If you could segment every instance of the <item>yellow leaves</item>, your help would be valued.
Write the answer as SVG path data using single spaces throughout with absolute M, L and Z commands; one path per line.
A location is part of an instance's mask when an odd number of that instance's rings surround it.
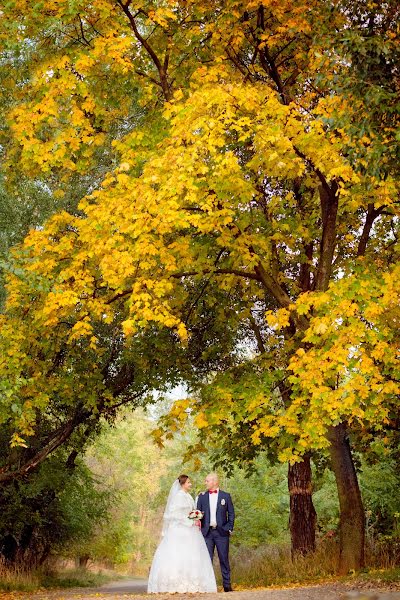
M 198 429 L 201 429 L 207 427 L 209 424 L 204 412 L 201 412 L 197 414 L 194 420 L 194 423 Z
M 82 67 L 84 73 L 96 74 L 95 67 L 105 69 L 107 65 L 112 65 L 114 73 L 119 71 L 124 75 L 133 70 L 132 52 L 134 47 L 134 42 L 133 38 L 125 33 L 118 35 L 116 31 L 111 31 L 105 36 L 95 38 L 92 49 L 89 55 L 85 55 Z M 78 66 L 76 68 L 80 70 Z
M 188 332 L 186 327 L 184 323 L 182 323 L 182 322 L 178 324 L 177 329 L 177 333 L 181 341 L 184 343 L 188 340 Z
M 267 311 L 266 315 L 266 319 L 269 326 L 275 329 L 280 329 L 289 326 L 290 322 L 289 317 L 290 319 L 290 311 L 282 308 L 276 311 L 275 314 L 272 310 Z
M 54 167 L 60 167 L 74 171 L 77 167 L 76 154 L 83 146 L 88 159 L 92 156 L 93 151 L 89 150 L 91 142 L 96 146 L 104 142 L 104 135 L 96 133 L 90 118 L 85 112 L 85 108 L 80 106 L 76 97 L 78 93 L 77 82 L 72 82 L 73 74 L 63 74 L 60 81 L 49 87 L 40 101 L 35 100 L 40 90 L 33 90 L 34 99 L 14 109 L 10 115 L 10 125 L 15 143 L 8 160 L 15 160 L 20 159 L 21 166 L 29 175 L 39 168 L 45 172 Z M 66 93 L 67 89 L 71 95 L 68 99 Z M 87 166 L 85 161 L 81 164 Z M 41 83 L 36 84 L 39 88 Z
M 238 140 L 244 142 L 250 140 L 255 151 L 252 159 L 248 162 L 247 167 L 257 173 L 261 170 L 276 178 L 287 177 L 295 178 L 304 173 L 306 165 L 302 155 L 312 162 L 314 167 L 326 175 L 327 180 L 339 177 L 341 181 L 353 184 L 358 183 L 358 178 L 340 153 L 340 147 L 327 134 L 320 121 L 310 120 L 306 122 L 297 105 L 284 106 L 276 96 L 275 92 L 264 86 L 245 84 L 238 82 L 234 86 L 224 83 L 216 83 L 214 79 L 221 80 L 223 71 L 216 75 L 213 68 L 209 72 L 202 70 L 201 91 L 194 86 L 190 97 L 185 104 L 170 103 L 163 116 L 172 121 L 174 135 L 178 135 L 188 143 L 194 144 L 201 143 L 203 148 L 214 155 L 216 160 L 221 160 L 221 156 L 216 151 L 228 143 L 226 136 L 227 131 L 236 132 Z M 192 119 L 192 128 L 187 127 Z
M 281 431 L 280 419 L 275 416 L 271 415 L 266 415 L 261 418 L 255 427 L 254 425 L 254 431 L 251 435 L 252 442 L 256 445 L 259 445 L 261 442 L 261 436 L 272 438 L 276 438 Z
M 95 348 L 96 337 L 92 335 L 93 328 L 90 322 L 90 317 L 85 317 L 73 325 L 71 332 L 68 338 L 69 342 L 73 342 L 73 341 L 82 337 L 86 337 L 91 336 L 90 342 Z
M 365 308 L 364 313 L 365 317 L 368 319 L 373 321 L 383 313 L 384 309 L 384 307 L 379 305 L 380 304 L 371 304 Z
M 179 432 L 186 426 L 187 422 L 191 417 L 192 407 L 195 402 L 191 399 L 187 398 L 185 399 L 175 401 L 170 408 L 168 413 L 161 417 L 159 423 L 159 427 L 152 432 L 153 437 L 158 445 L 162 447 L 164 439 L 171 439 L 174 433 Z M 200 425 L 203 421 L 200 418 Z
M 12 436 L 10 444 L 11 447 L 22 447 L 27 448 L 28 446 L 25 439 L 21 437 L 18 433 L 14 433 Z
M 329 319 L 324 318 L 322 319 L 317 320 L 319 321 L 314 321 L 313 331 L 317 334 L 320 335 L 320 334 L 324 334 L 327 332 L 329 325 Z
M 12 143 L 8 158 L 9 164 L 18 160 L 21 168 L 29 175 L 36 176 L 38 167 L 43 173 L 55 168 L 61 168 L 67 173 L 74 170 L 83 171 L 91 164 L 96 148 L 104 144 L 106 125 L 124 110 L 114 102 L 112 109 L 89 76 L 100 76 L 99 70 L 106 68 L 105 62 L 109 61 L 116 73 L 120 67 L 124 74 L 133 65 L 128 55 L 133 40 L 125 35 L 118 37 L 112 34 L 96 37 L 92 48 L 74 56 L 52 56 L 50 61 L 38 65 L 29 82 L 25 83 L 23 99 L 10 113 L 8 121 L 12 134 Z
M 302 462 L 303 458 L 301 454 L 290 448 L 286 448 L 280 451 L 279 450 L 278 457 L 279 461 L 283 463 L 289 463 L 292 465 L 299 462 Z
M 386 323 L 385 304 L 387 284 L 392 284 L 395 268 L 392 273 L 386 273 L 384 278 L 370 273 L 349 274 L 331 285 L 327 292 L 320 294 L 308 293 L 304 307 L 314 306 L 309 318 L 311 323 L 303 339 L 308 345 L 297 350 L 290 360 L 289 369 L 292 373 L 290 379 L 296 398 L 285 415 L 292 414 L 294 420 L 292 432 L 299 436 L 299 444 L 305 447 L 322 447 L 326 426 L 344 419 L 349 422 L 374 423 L 377 427 L 387 416 L 388 408 L 400 390 L 396 374 L 397 335 L 393 329 L 392 334 Z M 373 326 L 364 319 L 366 314 L 373 321 Z M 304 303 L 304 298 L 299 297 L 299 303 Z M 288 431 L 288 424 L 283 425 Z
M 184 412 L 186 416 L 185 419 L 187 416 L 186 412 L 189 408 L 191 404 L 191 400 L 187 398 L 185 399 L 175 401 L 172 407 L 171 408 L 170 413 L 174 416 L 182 416 Z
M 53 196 L 58 199 L 63 198 L 65 195 L 65 191 L 61 189 L 58 189 L 53 192 Z
M 164 435 L 165 435 L 164 431 L 161 427 L 155 429 L 151 431 L 151 435 L 155 443 L 159 448 L 163 448 L 164 444 L 163 445 Z
M 166 6 L 161 7 L 156 9 L 157 10 L 152 10 L 148 11 L 148 15 L 151 20 L 155 23 L 163 27 L 168 27 L 170 19 L 171 20 L 176 22 L 177 16 L 171 9 Z
M 136 324 L 134 320 L 135 319 L 125 319 L 122 324 L 122 330 L 125 337 L 128 338 L 136 332 L 137 328 Z
M 183 99 L 183 93 L 182 89 L 179 89 L 175 91 L 173 95 L 174 100 L 176 103 Z
M 78 71 L 82 73 L 86 73 L 90 71 L 93 67 L 96 61 L 95 60 L 92 56 L 86 55 L 82 55 L 78 57 L 78 58 L 75 62 L 75 67 Z
M 123 185 L 128 183 L 130 181 L 129 176 L 125 173 L 119 173 L 116 175 L 116 179 L 118 183 Z M 127 164 L 126 162 L 125 164 Z

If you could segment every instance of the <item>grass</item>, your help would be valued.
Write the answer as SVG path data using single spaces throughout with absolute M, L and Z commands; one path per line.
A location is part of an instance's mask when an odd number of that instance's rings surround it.
M 307 584 L 338 581 L 343 582 L 356 583 L 362 587 L 369 587 L 400 586 L 400 557 L 397 551 L 393 552 L 393 547 L 385 544 L 372 546 L 367 544 L 366 553 L 366 562 L 370 566 L 359 573 L 345 577 L 337 577 L 338 555 L 338 545 L 334 539 L 327 539 L 320 543 L 315 553 L 306 557 L 298 557 L 292 563 L 289 545 L 276 545 L 264 546 L 257 549 L 242 548 L 232 553 L 232 579 L 235 583 L 235 589 L 293 586 Z
M 247 548 L 236 552 L 232 558 L 232 577 L 236 587 L 246 588 L 277 586 L 306 583 L 334 578 L 337 567 L 337 550 L 333 542 L 326 544 L 320 546 L 314 554 L 306 558 L 301 556 L 291 562 L 290 549 L 287 545 L 271 545 L 252 550 Z
M 361 584 L 368 583 L 373 583 L 377 587 L 383 587 L 389 585 L 389 586 L 399 587 L 400 583 L 400 567 L 397 567 L 377 569 L 374 568 L 368 569 L 354 575 L 350 580 L 347 578 L 348 581 L 356 582 Z
M 41 587 L 48 588 L 60 588 L 83 587 L 98 587 L 108 582 L 122 579 L 120 575 L 114 573 L 112 574 L 95 573 L 82 569 L 77 569 L 75 570 L 68 570 L 63 572 L 44 575 L 41 580 Z
M 335 539 L 328 539 L 320 543 L 315 553 L 307 557 L 298 557 L 292 563 L 288 544 L 263 546 L 256 549 L 246 548 L 232 549 L 232 579 L 236 590 L 256 588 L 294 586 L 326 582 L 339 582 L 355 584 L 360 588 L 400 587 L 400 548 L 392 545 L 368 546 L 366 553 L 368 568 L 359 573 L 345 577 L 337 577 L 338 549 Z M 84 569 L 66 570 L 56 573 L 47 573 L 43 570 L 31 571 L 25 570 L 20 567 L 8 568 L 0 561 L 0 590 L 9 591 L 32 591 L 45 588 L 97 587 L 112 580 L 124 578 L 117 573 L 97 574 Z M 216 571 L 219 576 L 219 566 Z
M 7 591 L 33 591 L 40 587 L 40 581 L 37 574 L 26 570 L 21 567 L 8 567 L 2 562 L 0 562 L 0 590 Z
M 56 573 L 49 573 L 43 570 L 28 570 L 21 567 L 6 567 L 4 563 L 0 563 L 0 590 L 5 591 L 25 591 L 30 592 L 42 588 L 48 589 L 57 588 L 65 589 L 75 587 L 97 587 L 108 582 L 123 578 L 115 573 L 109 574 L 95 573 L 82 569 L 67 570 Z

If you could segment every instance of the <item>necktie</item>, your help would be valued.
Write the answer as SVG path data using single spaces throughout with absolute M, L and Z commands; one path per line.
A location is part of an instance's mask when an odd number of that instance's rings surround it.
M 217 490 L 209 490 L 209 494 L 217 493 Z

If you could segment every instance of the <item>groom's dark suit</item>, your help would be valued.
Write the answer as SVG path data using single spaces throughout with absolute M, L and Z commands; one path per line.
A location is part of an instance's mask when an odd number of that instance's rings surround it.
M 216 546 L 219 559 L 223 581 L 223 586 L 226 592 L 231 590 L 229 555 L 229 538 L 234 526 L 234 508 L 230 494 L 223 491 L 219 490 L 217 499 L 216 520 L 216 528 L 210 527 L 210 493 L 207 491 L 199 495 L 197 502 L 197 508 L 204 513 L 201 523 L 201 529 L 212 561 L 213 559 L 214 549 Z

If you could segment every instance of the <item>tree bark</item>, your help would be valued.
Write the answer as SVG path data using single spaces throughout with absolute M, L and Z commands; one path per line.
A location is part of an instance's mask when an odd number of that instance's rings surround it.
M 339 574 L 346 574 L 352 570 L 356 571 L 362 568 L 364 564 L 365 520 L 364 510 L 356 472 L 353 460 L 345 422 L 330 428 L 328 436 L 331 444 L 330 449 L 331 464 L 335 475 L 340 508 L 340 528 L 339 539 L 340 543 L 339 558 Z
M 383 206 L 376 209 L 374 207 L 374 203 L 368 204 L 367 212 L 364 224 L 362 233 L 360 237 L 357 252 L 357 256 L 364 256 L 366 252 L 367 246 L 375 219 L 381 214 L 385 207 Z
M 66 442 L 67 442 L 77 427 L 81 424 L 90 416 L 89 412 L 78 411 L 71 420 L 66 423 L 52 434 L 45 445 L 30 459 L 15 469 L 13 464 L 8 464 L 0 468 L 0 483 L 5 483 L 27 475 L 38 467 L 49 455 Z
M 90 557 L 89 555 L 83 555 L 78 557 L 78 564 L 79 568 L 86 569 L 89 561 Z
M 305 555 L 315 550 L 315 541 L 316 513 L 312 499 L 312 477 L 311 470 L 310 457 L 307 453 L 301 463 L 296 463 L 288 467 L 288 484 L 290 499 L 290 517 L 289 521 L 291 537 L 291 548 L 292 558 L 299 554 Z

